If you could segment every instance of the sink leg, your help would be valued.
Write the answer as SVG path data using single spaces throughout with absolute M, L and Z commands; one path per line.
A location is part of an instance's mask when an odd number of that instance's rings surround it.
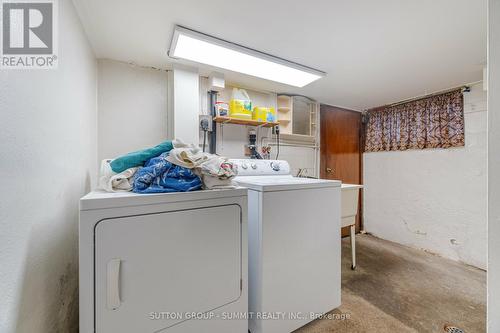
M 350 228 L 350 236 L 351 248 L 352 260 L 352 264 L 351 269 L 354 270 L 356 269 L 356 253 L 355 234 L 355 225 L 351 225 Z

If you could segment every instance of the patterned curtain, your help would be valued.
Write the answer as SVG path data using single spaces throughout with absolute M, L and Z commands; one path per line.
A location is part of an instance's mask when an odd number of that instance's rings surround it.
M 450 92 L 398 105 L 372 109 L 367 112 L 368 120 L 365 130 L 365 151 L 369 152 L 432 148 L 444 148 L 465 146 L 464 129 L 463 96 L 461 89 Z

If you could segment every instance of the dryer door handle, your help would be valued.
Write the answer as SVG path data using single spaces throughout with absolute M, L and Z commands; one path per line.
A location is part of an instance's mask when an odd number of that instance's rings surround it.
M 121 304 L 120 297 L 120 272 L 121 260 L 115 258 L 108 261 L 107 266 L 107 292 L 106 290 L 107 298 L 107 308 L 111 310 L 115 310 L 119 308 Z

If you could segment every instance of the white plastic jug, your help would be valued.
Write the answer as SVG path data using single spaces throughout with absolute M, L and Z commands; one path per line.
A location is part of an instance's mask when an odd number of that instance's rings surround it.
M 232 95 L 230 102 L 230 107 L 229 109 L 230 117 L 244 119 L 252 119 L 252 103 L 248 94 L 244 89 L 233 88 Z
M 238 88 L 233 88 L 232 95 L 232 99 L 247 101 L 250 101 L 250 98 L 246 90 Z

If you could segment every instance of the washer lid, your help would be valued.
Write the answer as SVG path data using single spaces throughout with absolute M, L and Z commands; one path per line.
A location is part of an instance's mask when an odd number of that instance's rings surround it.
M 80 210 L 88 210 L 143 205 L 157 204 L 177 202 L 233 197 L 247 196 L 247 190 L 243 188 L 236 188 L 234 189 L 203 190 L 188 192 L 162 193 L 156 194 L 139 194 L 131 192 L 121 192 L 111 193 L 103 191 L 94 191 L 89 193 L 80 199 Z
M 333 180 L 316 179 L 308 178 L 302 178 L 290 176 L 250 176 L 246 177 L 236 177 L 235 181 L 238 185 L 259 191 L 281 191 L 301 189 L 323 188 L 328 187 L 341 187 L 341 181 Z

